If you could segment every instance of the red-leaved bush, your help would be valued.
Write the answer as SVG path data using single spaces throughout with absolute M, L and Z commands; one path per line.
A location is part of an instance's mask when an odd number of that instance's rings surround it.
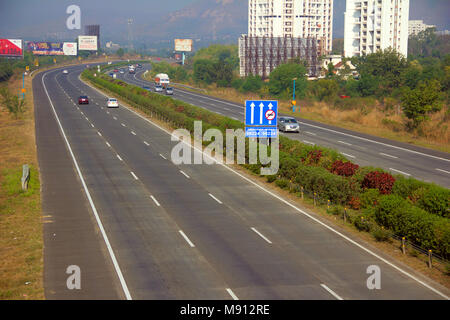
M 314 164 L 318 164 L 320 160 L 322 157 L 322 150 L 313 150 L 309 152 L 306 159 L 302 159 L 302 163 L 303 162 L 309 165 Z
M 391 175 L 388 173 L 383 173 L 376 171 L 375 172 L 371 172 L 366 175 L 362 183 L 362 187 L 365 189 L 377 189 L 379 190 L 381 194 L 391 194 L 393 186 L 395 182 L 395 178 Z
M 335 174 L 342 176 L 349 177 L 354 175 L 359 166 L 350 162 L 344 162 L 340 160 L 338 160 L 333 163 L 330 171 Z

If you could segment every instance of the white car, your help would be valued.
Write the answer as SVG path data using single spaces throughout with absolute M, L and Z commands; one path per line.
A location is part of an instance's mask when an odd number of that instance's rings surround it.
M 107 107 L 110 108 L 118 108 L 119 106 L 117 99 L 113 98 L 109 98 L 107 102 Z
M 68 70 L 63 70 L 63 74 L 68 74 Z

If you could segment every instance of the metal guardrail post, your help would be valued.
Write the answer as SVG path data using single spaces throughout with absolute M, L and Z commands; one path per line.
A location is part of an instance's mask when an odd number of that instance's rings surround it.
M 402 252 L 405 256 L 406 252 L 406 242 L 405 244 L 406 240 L 405 237 L 402 237 Z
M 314 193 L 314 208 L 316 205 L 316 193 Z
M 302 185 L 301 188 L 301 199 L 304 200 L 304 189 Z
M 432 268 L 432 250 L 429 250 L 428 253 L 428 262 L 429 268 Z
M 22 189 L 23 191 L 27 191 L 28 187 L 28 183 L 30 178 L 30 170 L 28 165 L 23 165 L 23 172 L 21 180 L 22 185 Z
M 344 208 L 344 210 L 343 217 L 345 223 L 347 219 L 346 220 L 347 212 L 347 208 Z

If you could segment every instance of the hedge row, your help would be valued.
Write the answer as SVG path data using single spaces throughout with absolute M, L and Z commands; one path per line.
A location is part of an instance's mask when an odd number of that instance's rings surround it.
M 319 147 L 306 145 L 280 135 L 280 170 L 276 176 L 268 176 L 267 181 L 276 183 L 281 188 L 289 188 L 299 191 L 301 187 L 310 192 L 315 192 L 319 197 L 344 206 L 350 206 L 354 209 L 367 208 L 377 210 L 376 222 L 401 236 L 407 236 L 410 241 L 448 257 L 449 237 L 447 237 L 450 227 L 448 223 L 443 223 L 448 216 L 449 190 L 432 184 L 423 183 L 413 179 L 406 179 L 401 176 L 393 177 L 379 168 L 359 167 L 351 164 L 337 151 Z M 243 123 L 172 98 L 149 92 L 141 88 L 101 75 L 94 77 L 93 71 L 87 70 L 82 75 L 100 86 L 117 94 L 126 99 L 145 112 L 153 114 L 169 122 L 175 126 L 193 132 L 195 121 L 203 121 L 203 132 L 210 128 L 217 128 L 224 133 L 226 129 L 244 129 Z M 381 200 L 386 201 L 385 196 L 391 193 L 403 202 L 401 207 L 380 206 Z M 259 174 L 262 164 L 245 165 L 245 167 L 255 173 Z M 248 159 L 248 151 L 245 158 Z

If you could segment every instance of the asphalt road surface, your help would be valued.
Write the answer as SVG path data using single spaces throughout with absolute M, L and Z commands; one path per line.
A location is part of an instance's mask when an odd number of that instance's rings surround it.
M 372 166 L 382 168 L 396 174 L 401 174 L 407 177 L 413 177 L 428 182 L 433 182 L 448 188 L 450 187 L 450 157 L 448 153 L 432 150 L 356 132 L 304 119 L 298 118 L 301 128 L 301 133 L 289 133 L 284 135 L 311 145 L 318 145 L 335 149 L 342 153 L 348 159 L 362 166 Z M 181 89 L 177 87 L 174 91 L 174 98 L 178 99 L 223 115 L 228 116 L 237 120 L 244 121 L 244 103 L 240 105 L 232 102 Z M 127 72 L 123 74 L 118 74 L 118 78 L 135 85 L 141 86 L 149 86 L 153 88 L 153 84 L 142 79 L 142 74 L 151 67 L 145 64 L 143 69 L 138 69 L 135 75 Z
M 406 267 L 398 265 L 365 244 L 357 242 L 323 222 L 314 215 L 287 202 L 223 165 L 174 165 L 170 159 L 172 149 L 176 144 L 168 132 L 121 105 L 118 109 L 107 109 L 105 96 L 78 79 L 83 66 L 67 67 L 69 74 L 65 76 L 60 68 L 39 74 L 33 80 L 37 127 L 37 144 L 42 177 L 44 214 L 51 214 L 52 218 L 45 226 L 45 274 L 44 283 L 47 298 L 62 299 L 292 299 L 448 299 L 448 290 L 423 278 Z M 81 270 L 81 290 L 69 290 L 66 285 L 66 267 L 77 264 Z M 381 290 L 368 290 L 369 266 L 379 266 L 381 273 Z M 91 104 L 78 106 L 77 101 L 80 94 L 89 96 Z

